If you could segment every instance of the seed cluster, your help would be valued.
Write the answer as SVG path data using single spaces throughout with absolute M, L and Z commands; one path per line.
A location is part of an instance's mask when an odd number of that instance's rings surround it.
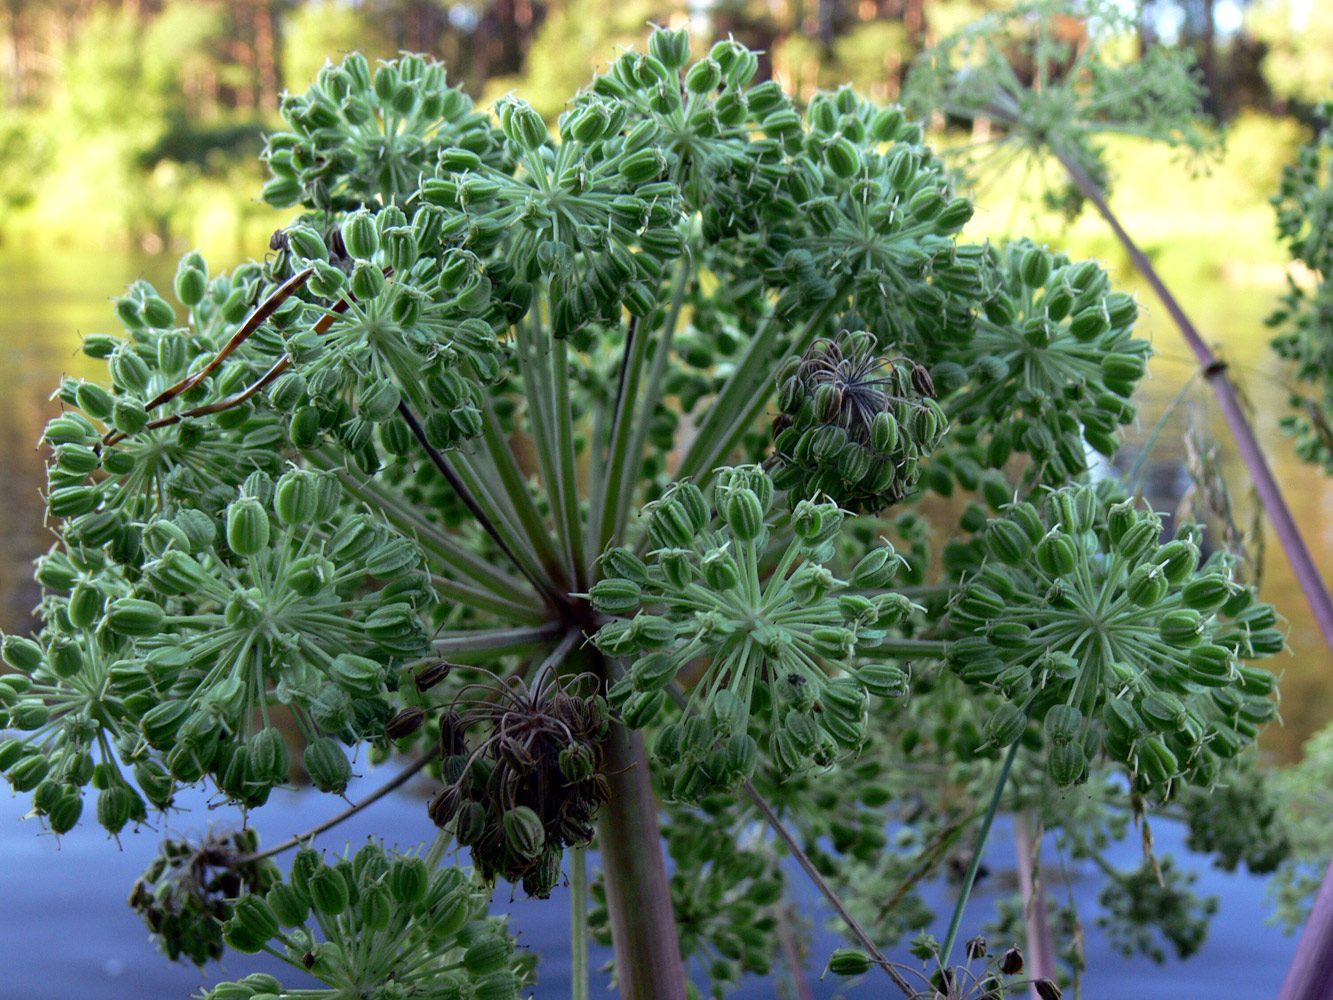
M 242 861 L 258 848 L 258 836 L 251 828 L 228 834 L 213 830 L 199 843 L 169 838 L 162 843 L 159 854 L 129 892 L 129 905 L 141 914 L 161 952 L 174 962 L 184 957 L 202 967 L 209 961 L 219 961 L 223 954 L 223 925 L 231 914 L 233 901 L 244 893 L 262 895 L 281 880 L 281 873 L 271 861 Z
M 564 847 L 590 843 L 597 811 L 609 798 L 611 788 L 604 773 L 602 748 L 610 718 L 604 700 L 595 694 L 595 679 L 589 674 L 564 685 L 552 678 L 547 687 L 530 692 L 503 686 L 491 689 L 496 700 L 471 698 L 466 688 L 439 720 L 445 786 L 430 803 L 429 815 L 438 827 L 452 827 L 459 842 L 470 847 L 479 872 L 488 882 L 498 875 L 522 885 L 527 894 L 545 899 L 559 882 Z M 473 728 L 483 731 L 470 748 L 467 737 Z
M 947 427 L 947 419 L 936 401 L 932 379 L 923 367 L 905 362 L 891 363 L 876 355 L 874 337 L 865 332 L 842 332 L 835 339 L 818 341 L 802 358 L 790 360 L 779 379 L 778 414 L 774 421 L 774 485 L 796 498 L 823 494 L 853 513 L 875 512 L 902 501 L 918 482 L 920 461 L 937 447 Z
M 1100 752 L 1128 767 L 1139 790 L 1166 797 L 1177 780 L 1207 786 L 1214 783 L 1223 762 L 1237 756 L 1276 711 L 1274 674 L 1243 662 L 1272 656 L 1286 645 L 1272 606 L 1257 601 L 1253 589 L 1235 580 L 1229 558 L 1219 552 L 1203 566 L 1192 530 L 1162 545 L 1159 517 L 1088 485 L 1052 491 L 1040 512 L 1027 500 L 1010 504 L 1003 516 L 990 520 L 973 548 L 975 563 L 951 605 L 948 618 L 955 635 L 948 658 L 967 682 L 999 691 L 1007 698 L 987 723 L 986 734 L 995 745 L 1006 746 L 1019 739 L 1030 724 L 1041 726 L 1050 745 L 1048 768 L 1054 782 L 1063 786 L 1085 779 L 1089 761 Z
M 190 507 L 146 522 L 133 563 L 122 565 L 98 549 L 68 546 L 45 557 L 37 575 L 53 590 L 42 605 L 47 627 L 37 639 L 5 635 L 0 651 L 17 674 L 0 684 L 0 701 L 17 736 L 0 743 L 0 767 L 17 791 L 32 791 L 38 811 L 58 833 L 70 828 L 81 813 L 82 789 L 90 783 L 99 790 L 98 819 L 112 833 L 144 817 L 146 802 L 165 809 L 177 784 L 193 784 L 208 774 L 229 798 L 256 807 L 289 778 L 288 743 L 266 716 L 270 697 L 282 701 L 294 712 L 306 738 L 306 765 L 319 788 L 341 793 L 351 773 L 343 745 L 380 735 L 393 711 L 389 690 L 397 686 L 397 664 L 423 649 L 427 639 L 415 609 L 429 597 L 418 547 L 368 514 L 340 514 L 341 489 L 333 476 L 292 470 L 275 481 L 260 471 L 247 478 L 236 498 L 215 512 Z M 367 576 L 383 583 L 378 591 L 364 592 Z
M 862 594 L 888 586 L 899 563 L 891 545 L 874 548 L 855 565 L 848 580 L 840 580 L 827 568 L 844 515 L 835 503 L 802 501 L 783 519 L 793 536 L 771 571 L 760 564 L 769 542 L 774 483 L 758 466 L 722 469 L 714 489 L 715 516 L 699 488 L 680 482 L 644 509 L 651 549 L 647 562 L 625 549 L 611 549 L 603 559 L 606 577 L 592 588 L 591 598 L 598 610 L 627 618 L 604 625 L 594 639 L 608 655 L 635 657 L 625 677 L 610 688 L 609 699 L 633 729 L 650 724 L 663 713 L 668 685 L 694 662 L 705 666 L 693 683 L 685 719 L 664 729 L 657 742 L 657 759 L 671 771 L 670 792 L 678 798 L 696 799 L 710 791 L 734 787 L 753 773 L 760 747 L 749 731 L 755 725 L 779 768 L 786 774 L 813 764 L 825 766 L 862 744 L 869 694 L 891 698 L 906 693 L 907 674 L 895 664 L 861 660 L 912 611 L 912 603 L 896 593 Z
M 305 977 L 314 977 L 327 987 L 285 989 L 274 976 L 255 973 L 239 981 L 220 983 L 205 994 L 205 1000 L 247 1000 L 261 994 L 288 1000 L 341 1000 L 353 996 L 367 1000 L 448 1000 L 515 1000 L 530 978 L 531 964 L 519 954 L 503 920 L 486 916 L 488 893 L 476 878 L 455 867 L 430 869 L 421 857 L 389 852 L 372 842 L 350 855 L 327 863 L 318 852 L 307 848 L 297 853 L 287 880 L 273 885 L 264 895 L 246 894 L 236 900 L 222 932 L 226 943 L 241 953 L 274 952 Z
M 1146 369 L 1149 343 L 1132 335 L 1139 309 L 1131 296 L 1111 289 L 1109 277 L 1095 261 L 1071 262 L 1067 256 L 1022 239 L 987 253 L 985 264 L 990 293 L 976 322 L 975 336 L 933 372 L 941 383 L 945 409 L 955 426 L 967 428 L 968 455 L 987 467 L 1002 468 L 1015 451 L 1033 458 L 1030 480 L 1060 484 L 1087 470 L 1085 443 L 1108 458 L 1116 452 L 1118 427 L 1133 421 L 1136 411 L 1131 399 Z

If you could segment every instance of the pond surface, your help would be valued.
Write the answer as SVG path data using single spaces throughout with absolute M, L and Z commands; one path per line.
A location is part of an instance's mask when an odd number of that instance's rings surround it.
M 58 844 L 32 821 L 19 822 L 28 797 L 13 798 L 0 790 L 0 954 L 7 956 L 0 1000 L 65 1000 L 71 995 L 106 1000 L 185 997 L 208 981 L 265 967 L 248 956 L 230 956 L 222 974 L 167 964 L 147 942 L 143 926 L 123 899 L 153 854 L 162 831 L 124 835 L 121 849 L 87 821 Z M 78 352 L 81 334 L 117 331 L 110 299 L 137 277 L 169 289 L 175 259 L 118 255 L 28 256 L 0 249 L 0 491 L 4 531 L 0 535 L 0 630 L 26 633 L 39 594 L 31 579 L 31 560 L 53 540 L 43 524 L 42 457 L 34 446 L 46 421 L 59 409 L 49 398 L 62 375 L 100 377 L 103 366 Z M 1296 942 L 1261 923 L 1267 916 L 1262 879 L 1213 872 L 1182 851 L 1181 866 L 1201 873 L 1197 889 L 1223 897 L 1209 942 L 1196 960 L 1159 967 L 1114 956 L 1096 926 L 1086 927 L 1090 973 L 1083 993 L 1088 1000 L 1209 996 L 1254 1000 L 1274 996 Z M 1271 288 L 1230 288 L 1221 283 L 1186 290 L 1182 296 L 1206 335 L 1229 346 L 1227 356 L 1253 404 L 1257 431 L 1320 567 L 1333 561 L 1333 484 L 1296 458 L 1276 426 L 1287 405 L 1281 365 L 1268 351 L 1261 321 L 1278 291 Z M 1284 727 L 1270 726 L 1262 742 L 1275 760 L 1295 760 L 1303 740 L 1333 717 L 1333 659 L 1324 648 L 1280 549 L 1266 530 L 1267 554 L 1262 594 L 1289 618 L 1292 655 L 1282 658 Z M 1207 388 L 1197 381 L 1157 438 L 1145 466 L 1146 492 L 1158 510 L 1172 511 L 1189 484 L 1184 437 L 1190 420 L 1204 427 L 1222 444 L 1222 463 L 1243 529 L 1252 509 L 1246 479 Z M 1142 422 L 1125 451 L 1130 460 L 1195 369 L 1162 310 L 1147 300 L 1142 330 L 1160 350 L 1141 398 Z M 524 901 L 511 906 L 524 943 L 544 955 L 538 998 L 568 996 L 567 899 L 559 892 L 548 901 Z M 376 832 L 411 845 L 428 835 L 422 791 L 388 799 L 323 838 L 321 845 L 337 851 Z M 278 794 L 258 816 L 265 839 L 271 842 L 312 826 L 340 805 L 315 793 Z M 818 977 L 822 960 L 838 943 L 825 933 L 816 943 L 810 976 L 814 997 L 883 997 L 885 983 L 870 981 L 851 987 Z M 190 814 L 172 818 L 171 831 L 200 829 L 226 815 L 196 796 Z M 1012 869 L 1012 840 L 998 830 L 990 852 L 993 871 Z M 1101 877 L 1075 877 L 1071 888 L 1090 917 Z M 818 913 L 818 902 L 800 874 L 792 873 L 806 915 Z M 1180 830 L 1164 822 L 1155 826 L 1160 850 L 1180 845 Z M 986 919 L 999 885 L 978 890 L 976 919 Z M 754 983 L 733 995 L 743 998 L 773 997 L 773 984 Z M 1138 849 L 1131 842 L 1113 860 L 1134 865 Z M 936 908 L 947 912 L 946 889 L 934 888 Z M 594 950 L 594 966 L 609 956 Z

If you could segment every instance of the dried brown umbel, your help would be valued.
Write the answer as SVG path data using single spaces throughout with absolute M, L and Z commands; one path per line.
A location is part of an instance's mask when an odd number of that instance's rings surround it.
M 281 874 L 271 860 L 245 860 L 259 845 L 253 829 L 230 832 L 212 830 L 200 842 L 170 839 L 163 841 L 159 854 L 132 887 L 128 903 L 141 914 L 160 949 L 173 961 L 185 957 L 201 966 L 223 955 L 222 924 L 230 917 L 233 900 L 244 894 L 263 895 L 276 882 L 281 881 Z
M 531 690 L 515 681 L 465 687 L 440 719 L 441 747 L 445 785 L 428 806 L 432 821 L 442 828 L 452 823 L 458 842 L 471 847 L 477 868 L 487 880 L 499 875 L 522 886 L 531 895 L 545 898 L 558 882 L 564 847 L 589 843 L 597 809 L 609 799 L 610 787 L 601 767 L 609 713 L 592 674 L 565 681 L 550 673 L 543 683 Z

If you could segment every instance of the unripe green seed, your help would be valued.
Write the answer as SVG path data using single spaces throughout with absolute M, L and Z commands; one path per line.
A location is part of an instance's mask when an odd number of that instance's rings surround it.
M 322 791 L 337 794 L 344 792 L 351 777 L 351 766 L 341 745 L 334 739 L 326 736 L 318 738 L 307 745 L 303 755 L 303 764 L 315 787 Z
M 505 967 L 512 953 L 512 944 L 507 938 L 496 936 L 488 936 L 465 950 L 462 960 L 463 964 L 469 975 L 476 977 L 484 977 L 500 971 Z
M 1027 726 L 1027 715 L 1018 705 L 1007 702 L 997 707 L 987 720 L 984 732 L 987 742 L 996 747 L 1006 747 L 1017 741 L 1022 735 Z
M 306 880 L 313 907 L 322 916 L 331 917 L 339 915 L 346 910 L 349 904 L 349 890 L 347 882 L 337 868 L 321 865 L 309 874 Z
M 1086 768 L 1086 754 L 1080 742 L 1070 741 L 1053 745 L 1048 762 L 1048 771 L 1053 781 L 1061 787 L 1066 787 L 1079 781 Z
M 143 637 L 155 635 L 160 631 L 165 615 L 163 609 L 156 604 L 145 600 L 125 597 L 118 599 L 111 604 L 106 615 L 106 622 L 109 628 L 118 634 L 133 637 Z
M 244 557 L 252 556 L 268 547 L 270 536 L 270 525 L 267 511 L 258 499 L 251 497 L 244 497 L 228 505 L 226 521 L 226 534 L 228 547 L 237 555 Z
M 835 974 L 844 977 L 850 977 L 864 975 L 871 969 L 872 965 L 870 958 L 860 950 L 849 948 L 838 948 L 833 952 L 828 964 L 828 969 Z

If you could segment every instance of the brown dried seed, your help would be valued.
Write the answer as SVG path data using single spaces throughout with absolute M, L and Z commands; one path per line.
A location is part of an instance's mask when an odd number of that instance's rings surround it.
M 386 723 L 385 732 L 389 739 L 396 740 L 410 735 L 418 730 L 425 721 L 425 712 L 417 707 L 411 707 L 400 711 Z
M 936 398 L 937 394 L 933 381 L 928 371 L 921 364 L 914 364 L 911 374 L 911 383 L 917 393 L 928 398 Z
M 1005 954 L 1001 960 L 999 968 L 1002 973 L 1006 975 L 1014 975 L 1019 973 L 1023 970 L 1024 962 L 1023 956 L 1019 947 L 1012 947 Z

